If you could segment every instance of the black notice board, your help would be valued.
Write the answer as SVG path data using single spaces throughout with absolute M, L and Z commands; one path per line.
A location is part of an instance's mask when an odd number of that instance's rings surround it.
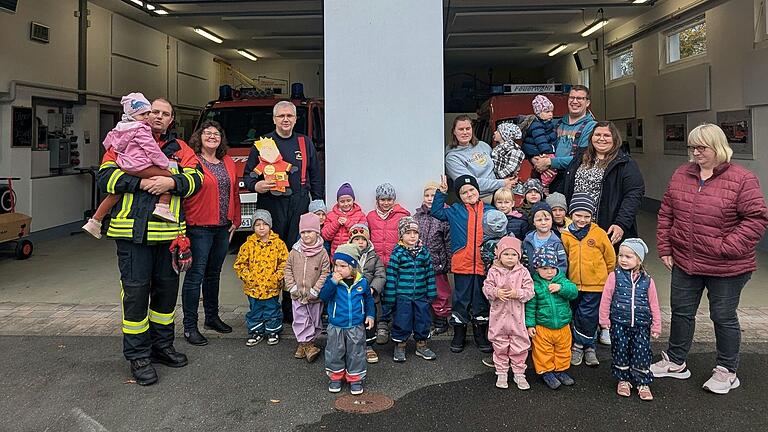
M 32 108 L 26 107 L 12 107 L 12 146 L 17 147 L 31 147 L 32 143 L 33 119 L 33 112 Z

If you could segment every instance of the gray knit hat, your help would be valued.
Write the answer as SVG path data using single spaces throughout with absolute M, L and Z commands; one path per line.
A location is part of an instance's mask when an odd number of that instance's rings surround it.
M 271 228 L 273 227 L 273 223 L 271 215 L 268 210 L 261 209 L 257 209 L 254 213 L 251 219 L 251 225 L 254 226 L 257 220 L 262 220 Z
M 507 234 L 506 233 L 508 220 L 505 214 L 498 210 L 491 209 L 484 212 L 482 224 L 483 228 L 483 236 L 484 240 L 489 239 L 500 238 Z
M 315 213 L 319 211 L 321 211 L 325 213 L 327 213 L 327 209 L 326 205 L 324 201 L 317 199 L 319 200 L 314 200 L 309 203 L 308 210 L 309 213 Z
M 552 209 L 557 208 L 561 208 L 567 210 L 568 208 L 566 199 L 564 195 L 558 192 L 552 192 L 545 200 L 547 204 L 549 204 Z
M 395 189 L 393 185 L 389 183 L 383 183 L 376 188 L 375 195 L 375 199 L 396 199 L 396 193 Z
M 642 239 L 638 238 L 627 238 L 622 242 L 620 246 L 625 246 L 633 251 L 639 258 L 641 262 L 644 261 L 645 256 L 648 252 L 648 248 L 646 244 Z
M 586 211 L 593 215 L 595 214 L 596 210 L 596 206 L 595 201 L 590 194 L 582 192 L 578 192 L 573 194 L 568 210 L 569 214 L 572 214 L 576 211 Z

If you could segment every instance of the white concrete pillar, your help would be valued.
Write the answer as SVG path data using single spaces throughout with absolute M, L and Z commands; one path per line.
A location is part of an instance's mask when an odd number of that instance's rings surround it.
M 329 208 L 335 203 L 336 191 L 343 182 L 350 182 L 355 190 L 357 200 L 366 212 L 374 209 L 375 189 L 379 183 L 390 182 L 396 187 L 399 203 L 412 212 L 420 205 L 423 185 L 428 180 L 438 181 L 443 170 L 443 13 L 442 0 L 326 0 L 324 12 L 324 45 L 326 144 L 326 189 Z

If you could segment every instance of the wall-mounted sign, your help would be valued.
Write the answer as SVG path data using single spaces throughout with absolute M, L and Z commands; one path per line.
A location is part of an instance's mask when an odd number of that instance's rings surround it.
M 688 132 L 687 127 L 687 115 L 685 114 L 664 115 L 664 154 L 673 155 L 687 155 L 687 136 Z
M 754 152 L 752 136 L 751 117 L 751 110 L 748 109 L 744 110 L 717 112 L 717 123 L 724 132 L 734 153 L 733 157 L 739 159 L 754 159 Z
M 12 147 L 31 147 L 32 143 L 33 123 L 33 111 L 31 107 L 12 107 Z

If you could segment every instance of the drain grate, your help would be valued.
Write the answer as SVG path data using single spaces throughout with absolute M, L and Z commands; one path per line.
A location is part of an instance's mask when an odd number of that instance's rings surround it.
M 372 392 L 367 392 L 359 396 L 349 395 L 345 395 L 337 398 L 334 405 L 336 409 L 347 413 L 360 414 L 371 414 L 387 410 L 394 406 L 394 400 L 384 394 Z

